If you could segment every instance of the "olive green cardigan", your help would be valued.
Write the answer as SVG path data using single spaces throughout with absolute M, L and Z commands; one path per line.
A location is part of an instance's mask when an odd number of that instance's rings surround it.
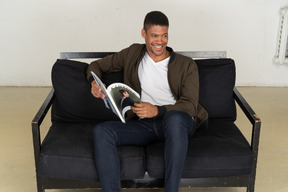
M 208 114 L 204 108 L 198 103 L 199 93 L 199 84 L 198 69 L 196 63 L 191 58 L 175 53 L 171 48 L 167 47 L 167 49 L 171 54 L 168 66 L 168 81 L 172 92 L 176 100 L 175 105 L 168 105 L 158 106 L 158 113 L 157 117 L 165 115 L 166 112 L 172 110 L 179 110 L 188 113 L 194 120 L 197 128 L 198 126 L 208 119 Z M 95 73 L 101 78 L 103 72 L 107 73 L 111 72 L 115 72 L 123 70 L 123 82 L 132 88 L 141 95 L 141 88 L 138 73 L 138 67 L 146 51 L 146 44 L 134 44 L 129 47 L 117 53 L 95 61 L 90 64 L 87 70 L 87 78 L 89 82 L 92 82 L 91 71 Z

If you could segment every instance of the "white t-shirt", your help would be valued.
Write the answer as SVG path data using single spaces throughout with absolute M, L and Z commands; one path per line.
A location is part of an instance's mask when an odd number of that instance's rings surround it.
M 170 87 L 168 83 L 168 73 L 167 75 L 168 69 L 168 65 L 170 57 L 167 58 L 159 62 L 154 62 L 154 60 L 150 57 L 148 53 L 146 51 L 145 55 L 140 63 L 139 69 L 138 70 L 138 74 L 141 85 L 142 92 L 141 95 L 141 101 L 146 102 L 148 102 L 154 105 L 162 106 L 163 105 L 174 104 L 177 102 L 176 101 L 170 89 Z

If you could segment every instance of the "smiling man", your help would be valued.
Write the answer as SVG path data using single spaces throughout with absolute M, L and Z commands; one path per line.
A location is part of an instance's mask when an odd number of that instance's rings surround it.
M 144 27 L 141 32 L 142 37 L 145 39 L 146 47 L 148 53 L 151 58 L 156 62 L 158 62 L 170 56 L 170 52 L 166 50 L 166 47 L 168 43 L 168 30 L 169 24 L 167 19 L 167 23 L 164 21 L 162 22 L 168 24 L 166 25 L 153 25 L 149 16 L 148 14 L 144 22 Z
M 145 40 L 145 44 L 134 44 L 127 48 L 117 53 L 91 63 L 87 70 L 87 78 L 91 85 L 91 92 L 94 97 L 103 99 L 105 97 L 100 88 L 91 77 L 90 72 L 92 71 L 101 77 L 103 72 L 109 73 L 123 70 L 124 77 L 123 82 L 141 94 L 141 103 L 136 103 L 131 107 L 133 112 L 127 118 L 127 122 L 123 123 L 119 121 L 110 121 L 95 125 L 94 130 L 94 149 L 95 163 L 102 189 L 103 192 L 120 192 L 121 188 L 120 175 L 120 164 L 117 151 L 117 146 L 122 145 L 147 145 L 154 142 L 165 141 L 165 192 L 177 192 L 178 190 L 188 146 L 188 137 L 209 117 L 206 111 L 198 102 L 199 88 L 198 71 L 197 66 L 192 59 L 175 53 L 170 47 L 167 47 L 169 22 L 167 17 L 162 12 L 154 11 L 146 15 L 143 28 L 141 34 Z

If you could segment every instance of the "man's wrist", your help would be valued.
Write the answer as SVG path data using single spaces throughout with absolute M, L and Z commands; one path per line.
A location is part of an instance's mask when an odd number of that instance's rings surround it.
M 157 106 L 153 106 L 155 107 L 155 110 L 154 115 L 155 113 L 154 117 L 158 115 L 158 111 L 159 111 Z
M 93 76 L 91 75 L 88 80 L 88 81 L 91 85 L 92 82 L 95 82 Z
M 89 83 L 91 84 L 89 85 L 94 86 L 92 85 L 96 83 L 97 82 L 93 81 Z
M 163 117 L 167 112 L 166 108 L 163 106 L 157 106 L 156 105 L 158 112 L 156 116 L 157 117 Z

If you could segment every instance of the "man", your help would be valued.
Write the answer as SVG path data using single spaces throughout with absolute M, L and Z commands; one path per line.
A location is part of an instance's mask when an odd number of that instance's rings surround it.
M 103 72 L 114 72 L 123 70 L 124 76 L 124 83 L 131 87 L 141 95 L 141 103 L 135 103 L 132 107 L 133 114 L 128 117 L 129 120 L 125 123 L 118 122 L 106 122 L 96 125 L 94 129 L 94 143 L 95 163 L 103 192 L 120 191 L 120 169 L 116 145 L 145 145 L 159 141 L 165 141 L 165 192 L 174 192 L 178 191 L 180 181 L 188 146 L 188 138 L 200 124 L 208 118 L 207 112 L 198 102 L 199 87 L 198 70 L 194 61 L 190 58 L 174 53 L 172 49 L 167 47 L 168 41 L 168 32 L 169 22 L 167 17 L 162 13 L 158 11 L 154 11 L 147 14 L 144 21 L 144 26 L 141 32 L 146 44 L 134 44 L 127 48 L 115 54 L 96 61 L 91 63 L 87 71 L 87 77 L 91 85 L 91 92 L 95 97 L 103 99 L 105 97 L 101 90 L 93 80 L 90 75 L 90 71 L 94 71 L 100 78 Z

